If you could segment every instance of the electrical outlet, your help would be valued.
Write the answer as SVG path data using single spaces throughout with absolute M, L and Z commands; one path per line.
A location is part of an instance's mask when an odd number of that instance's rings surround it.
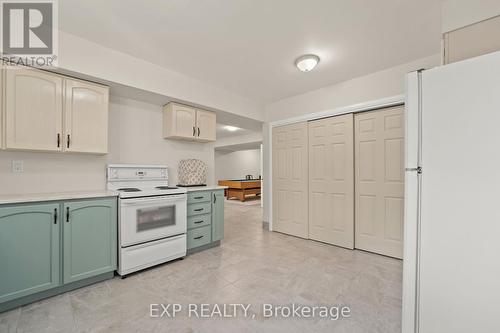
M 12 163 L 12 172 L 15 173 L 22 173 L 24 171 L 23 162 L 22 160 L 13 160 Z

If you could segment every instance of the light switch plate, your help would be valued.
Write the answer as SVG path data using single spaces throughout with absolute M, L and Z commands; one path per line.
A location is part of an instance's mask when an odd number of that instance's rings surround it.
M 15 173 L 22 173 L 24 170 L 23 161 L 21 160 L 13 160 L 12 163 L 12 172 Z

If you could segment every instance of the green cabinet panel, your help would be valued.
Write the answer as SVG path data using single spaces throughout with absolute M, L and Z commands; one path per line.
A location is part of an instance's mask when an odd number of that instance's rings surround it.
M 187 207 L 187 216 L 192 216 L 197 215 L 206 214 L 211 212 L 211 204 L 210 202 L 207 202 L 203 203 L 189 204 Z
M 200 191 L 196 192 L 189 192 L 187 196 L 187 204 L 189 204 L 201 202 L 209 202 L 211 199 L 211 192 L 209 191 Z
M 63 259 L 63 273 L 64 283 L 69 283 L 104 273 L 115 271 L 117 264 L 117 201 L 113 198 L 68 202 L 63 203 Z
M 190 216 L 187 219 L 187 230 L 203 226 L 210 225 L 211 223 L 211 214 L 206 214 L 202 215 L 198 215 Z
M 213 196 L 212 203 L 212 241 L 216 241 L 220 240 L 224 238 L 224 191 L 222 190 L 212 191 L 212 198 Z
M 60 253 L 60 204 L 30 204 L 28 205 L 0 206 L 0 303 L 50 289 L 59 285 L 60 267 L 59 259 Z
M 187 231 L 187 250 L 199 247 L 211 243 L 211 228 L 209 224 L 208 226 L 198 227 L 200 228 L 191 229 Z

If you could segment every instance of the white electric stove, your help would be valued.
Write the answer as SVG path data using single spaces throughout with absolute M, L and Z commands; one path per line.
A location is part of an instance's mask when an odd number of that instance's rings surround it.
M 123 276 L 142 269 L 185 256 L 186 252 L 187 212 L 187 196 L 185 188 L 169 187 L 168 182 L 168 167 L 161 165 L 143 165 L 116 164 L 108 165 L 107 176 L 107 189 L 119 192 L 119 258 L 118 273 Z

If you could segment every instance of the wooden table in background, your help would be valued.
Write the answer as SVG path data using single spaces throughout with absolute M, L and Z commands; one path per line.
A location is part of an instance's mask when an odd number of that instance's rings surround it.
M 219 180 L 217 185 L 225 186 L 229 186 L 225 191 L 225 195 L 227 199 L 234 197 L 238 198 L 240 201 L 244 202 L 246 195 L 254 194 L 255 195 L 261 195 L 261 180 Z

